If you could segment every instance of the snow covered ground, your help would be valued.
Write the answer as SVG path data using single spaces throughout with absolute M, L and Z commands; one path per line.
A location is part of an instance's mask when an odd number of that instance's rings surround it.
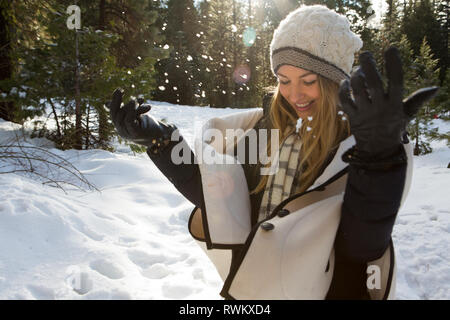
M 134 155 L 127 146 L 117 144 L 115 153 L 99 150 L 77 151 L 73 150 L 61 151 L 49 147 L 51 151 L 71 161 L 100 191 L 81 191 L 72 187 L 66 187 L 66 192 L 26 177 L 15 174 L 0 174 L 0 299 L 220 299 L 221 280 L 211 263 L 189 235 L 186 224 L 193 205 L 181 196 L 144 154 Z M 450 184 L 448 164 L 450 160 L 450 150 L 443 143 L 433 144 L 435 151 L 427 156 L 415 157 L 413 182 L 409 196 L 398 216 L 393 235 L 398 264 L 397 299 L 450 299 Z M 192 147 L 196 125 L 214 116 L 243 111 L 234 109 L 215 109 L 173 105 L 154 101 L 151 113 L 158 118 L 165 118 L 176 125 Z M 18 128 L 11 123 L 0 120 L 0 141 L 4 140 Z M 43 145 L 46 141 L 41 139 L 28 139 L 28 144 Z

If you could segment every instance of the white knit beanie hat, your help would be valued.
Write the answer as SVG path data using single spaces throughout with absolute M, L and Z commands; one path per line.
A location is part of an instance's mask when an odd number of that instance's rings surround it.
M 314 5 L 312 6 L 303 6 L 289 13 L 280 23 L 274 34 L 270 47 L 271 53 L 271 64 L 272 70 L 275 75 L 279 67 L 286 64 L 301 68 L 318 74 L 338 83 L 342 80 L 348 78 L 354 61 L 354 55 L 362 46 L 362 41 L 359 36 L 351 31 L 349 22 L 346 17 L 335 12 L 322 5 Z

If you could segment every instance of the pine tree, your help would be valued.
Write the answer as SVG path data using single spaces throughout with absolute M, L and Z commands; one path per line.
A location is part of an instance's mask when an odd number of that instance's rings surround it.
M 90 141 L 84 137 L 88 134 L 85 112 L 92 106 L 91 102 L 93 98 L 89 93 L 89 88 L 99 82 L 103 83 L 102 90 L 112 90 L 102 76 L 109 76 L 104 67 L 112 58 L 107 51 L 114 39 L 111 35 L 99 33 L 88 27 L 83 27 L 80 31 L 68 30 L 66 26 L 66 5 L 53 3 L 52 11 L 47 12 L 39 18 L 39 23 L 42 27 L 43 33 L 43 38 L 36 42 L 32 48 L 21 48 L 17 52 L 17 58 L 21 60 L 22 67 L 15 79 L 16 83 L 27 89 L 25 94 L 14 93 L 21 101 L 22 105 L 32 105 L 43 113 L 49 112 L 56 124 L 56 130 L 45 133 L 48 128 L 42 126 L 41 133 L 52 139 L 62 148 L 75 148 L 82 149 L 83 141 Z M 76 78 L 77 72 L 80 80 L 77 84 Z M 79 110 L 78 114 L 76 108 L 77 98 Z M 97 96 L 103 92 L 96 92 Z M 74 90 L 78 84 L 78 90 Z M 76 117 L 73 122 L 72 117 Z
M 432 152 L 430 141 L 438 138 L 438 128 L 433 125 L 432 121 L 435 114 L 439 113 L 439 107 L 434 99 L 421 108 L 412 122 L 408 127 L 408 131 L 414 143 L 414 155 L 426 154 Z M 415 76 L 413 89 L 416 90 L 420 88 L 438 85 L 439 79 L 438 59 L 434 59 L 431 49 L 424 37 L 419 54 L 413 63 L 413 65 Z
M 401 30 L 401 25 L 400 8 L 398 0 L 385 0 L 388 5 L 388 9 L 383 19 L 383 25 L 382 29 L 384 32 L 387 41 L 392 43 L 393 42 L 399 42 L 402 35 Z
M 437 97 L 436 98 L 436 104 L 437 104 L 442 107 L 439 110 L 438 114 L 437 114 L 439 118 L 444 120 L 446 121 L 450 121 L 450 69 L 447 69 L 446 76 L 444 81 L 443 84 L 440 89 Z
M 216 0 L 212 0 L 201 4 L 201 11 L 203 31 L 205 36 L 202 40 L 202 50 L 201 55 L 204 61 L 204 88 L 205 94 L 208 95 L 209 104 L 213 107 L 231 107 L 233 104 L 233 98 L 234 86 L 231 81 L 234 68 L 231 63 L 235 59 L 238 61 L 243 61 L 241 53 L 244 51 L 241 41 L 236 41 L 246 28 L 242 23 L 243 19 L 240 15 L 237 19 L 233 19 L 233 4 L 232 0 L 220 1 Z M 240 3 L 235 1 L 235 13 L 241 13 Z M 237 21 L 238 25 L 233 25 L 233 20 Z M 233 56 L 236 51 L 238 56 Z
M 169 0 L 164 18 L 163 29 L 166 40 L 164 46 L 168 50 L 168 55 L 165 59 L 161 59 L 156 66 L 158 73 L 157 79 L 158 83 L 158 88 L 152 94 L 154 99 L 161 100 L 173 103 L 192 105 L 199 103 L 200 91 L 202 80 L 200 75 L 202 67 L 202 59 L 200 55 L 201 41 L 203 37 L 203 33 L 200 27 L 199 15 L 194 4 L 193 0 Z
M 249 14 L 251 18 L 249 22 L 254 30 L 256 38 L 254 43 L 248 49 L 248 60 L 251 74 L 250 79 L 246 84 L 247 93 L 241 98 L 240 102 L 243 107 L 261 107 L 263 99 L 267 91 L 271 90 L 276 83 L 276 79 L 272 72 L 270 64 L 270 45 L 275 27 L 278 25 L 281 18 L 280 12 L 274 3 L 269 1 L 253 1 L 252 6 L 252 10 Z
M 416 80 L 416 66 L 414 65 L 413 54 L 413 50 L 410 43 L 407 38 L 406 35 L 402 35 L 398 42 L 394 42 L 391 44 L 399 49 L 402 63 L 403 74 L 403 78 L 404 94 L 406 96 L 410 94 L 417 89 Z
M 66 8 L 73 3 L 69 0 L 63 1 L 49 0 L 33 21 L 39 30 L 39 36 L 26 42 L 22 42 L 14 49 L 13 56 L 14 61 L 18 61 L 18 67 L 11 79 L 2 82 L 2 86 L 8 86 L 8 94 L 0 96 L 4 99 L 13 99 L 21 108 L 23 116 L 41 113 L 48 116 L 55 125 L 50 127 L 45 123 L 36 122 L 36 134 L 50 138 L 61 148 L 109 148 L 109 142 L 115 132 L 108 120 L 108 114 L 105 107 L 115 87 L 125 88 L 125 99 L 143 93 L 148 95 L 155 85 L 153 78 L 154 64 L 158 56 L 163 56 L 151 45 L 131 46 L 128 51 L 128 55 L 117 58 L 115 54 L 114 45 L 119 41 L 120 35 L 112 32 L 108 27 L 110 25 L 109 1 L 94 2 L 85 0 L 80 2 L 82 26 L 78 31 L 69 30 L 66 25 Z M 140 29 L 148 31 L 152 23 L 150 10 L 148 14 L 135 15 L 147 19 L 145 26 Z M 130 66 L 121 66 L 116 63 L 120 58 L 128 62 Z M 136 13 L 143 6 L 129 9 Z M 145 34 L 150 41 L 150 31 Z M 131 58 L 133 51 L 135 56 Z
M 433 119 L 440 119 L 437 121 L 446 122 L 450 121 L 450 69 L 447 69 L 446 76 L 442 85 L 441 86 L 437 96 L 436 97 L 433 102 L 434 109 L 432 110 L 433 114 Z M 445 140 L 448 147 L 450 147 L 450 131 L 445 132 L 441 132 L 438 130 L 433 130 L 430 134 L 430 140 Z M 436 126 L 440 123 L 434 120 L 432 125 Z
M 202 16 L 206 21 L 201 24 L 206 26 L 207 31 L 203 49 L 203 53 L 208 70 L 207 76 L 209 80 L 207 82 L 211 106 L 247 108 L 260 106 L 264 93 L 264 88 L 273 84 L 274 78 L 270 68 L 270 56 L 269 47 L 275 24 L 269 19 L 276 16 L 275 4 L 270 1 L 250 1 L 230 1 L 230 11 L 225 3 L 217 1 L 209 1 L 202 6 Z
M 404 7 L 405 13 L 404 11 L 401 33 L 406 34 L 412 46 L 415 56 L 419 56 L 423 38 L 426 37 L 428 43 L 436 58 L 439 59 L 439 67 L 445 69 L 448 58 L 448 40 L 443 39 L 446 33 L 448 38 L 448 30 L 444 31 L 444 26 L 439 23 L 439 16 L 430 0 L 422 0 L 412 3 L 410 3 Z M 441 74 L 441 80 L 445 75 L 445 73 Z
M 440 1 L 436 1 L 435 6 L 435 11 L 437 15 L 437 19 L 441 27 L 442 33 L 442 38 L 443 42 L 441 47 L 443 51 L 440 55 L 440 65 L 441 71 L 440 75 L 441 83 L 443 85 L 447 78 L 446 77 L 447 71 L 450 64 L 449 47 L 449 41 L 450 19 L 450 2 L 441 0 Z
M 370 18 L 373 13 L 373 11 L 369 9 L 371 6 L 371 0 L 354 1 L 332 0 L 301 0 L 299 1 L 294 1 L 292 2 L 303 3 L 309 5 L 316 4 L 320 4 L 324 5 L 333 10 L 339 13 L 346 15 L 350 22 L 352 28 L 356 33 L 360 34 L 367 26 L 368 19 Z
M 259 17 L 259 24 L 261 27 L 259 34 L 261 38 L 259 42 L 259 47 L 261 59 L 261 66 L 262 70 L 260 79 L 263 90 L 271 90 L 276 84 L 276 79 L 272 72 L 270 64 L 270 45 L 275 28 L 278 26 L 283 17 L 279 9 L 279 4 L 270 0 L 264 0 L 259 8 L 259 14 L 256 15 Z
M 12 4 L 8 1 L 1 0 L 0 9 L 0 81 L 4 81 L 10 79 L 12 74 L 12 68 L 13 68 L 10 54 L 11 50 L 11 46 L 9 45 L 11 42 L 11 35 L 9 30 L 11 27 L 10 15 L 11 9 Z M 14 101 L 0 101 L 0 118 L 10 121 L 14 120 L 14 110 L 15 108 Z M 5 86 L 1 86 L 0 89 L 0 93 L 6 95 L 5 91 L 7 90 Z
M 41 32 L 37 24 L 35 17 L 43 14 L 44 9 L 36 1 L 20 1 L 0 0 L 0 118 L 19 123 L 22 123 L 25 118 L 34 112 L 31 110 L 22 108 L 19 101 L 16 101 L 15 97 L 9 94 L 11 90 L 21 92 L 21 97 L 25 92 L 25 88 L 17 87 L 13 80 L 14 77 L 20 68 L 20 62 L 17 58 L 16 51 L 21 47 L 31 47 L 35 40 L 41 38 Z

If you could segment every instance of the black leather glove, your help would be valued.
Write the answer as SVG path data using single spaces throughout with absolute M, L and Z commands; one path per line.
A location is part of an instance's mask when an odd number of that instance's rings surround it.
M 430 87 L 419 89 L 403 101 L 403 75 L 399 51 L 394 46 L 385 51 L 385 61 L 388 84 L 387 93 L 383 87 L 383 83 L 377 70 L 375 60 L 370 52 L 364 52 L 359 56 L 360 66 L 352 75 L 350 80 L 343 80 L 340 85 L 339 96 L 344 111 L 349 118 L 351 133 L 355 136 L 356 146 L 343 155 L 343 161 L 359 164 L 376 164 L 384 161 L 391 162 L 406 162 L 406 156 L 399 154 L 403 136 L 406 137 L 406 125 L 415 115 L 421 106 L 436 94 L 438 87 Z M 353 94 L 352 98 L 350 91 L 350 86 Z M 400 155 L 396 158 L 395 154 Z
M 123 91 L 120 89 L 116 89 L 113 94 L 112 100 L 109 106 L 112 121 L 116 129 L 120 136 L 135 143 L 148 147 L 151 153 L 157 154 L 167 146 L 170 142 L 171 136 L 173 131 L 177 130 L 175 125 L 162 122 L 146 114 L 152 107 L 147 104 L 142 104 L 143 100 L 138 100 L 139 103 L 134 100 L 130 100 L 126 105 L 122 106 Z

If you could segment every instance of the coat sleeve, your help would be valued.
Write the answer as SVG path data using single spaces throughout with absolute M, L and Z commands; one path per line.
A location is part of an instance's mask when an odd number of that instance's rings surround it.
M 201 207 L 202 199 L 201 177 L 198 164 L 194 162 L 195 156 L 190 148 L 181 135 L 180 137 L 180 141 L 176 143 L 170 144 L 158 154 L 154 154 L 147 150 L 147 153 L 151 159 L 158 168 L 169 180 L 182 195 L 197 207 Z M 179 143 L 183 143 L 179 156 L 183 158 L 183 152 L 190 152 L 190 162 L 177 164 L 173 163 L 171 156 L 173 148 Z
M 182 195 L 197 207 L 201 207 L 203 199 L 200 170 L 198 164 L 194 162 L 195 155 L 180 134 L 180 142 L 172 143 L 158 154 L 154 154 L 148 149 L 147 154 L 158 168 L 172 183 Z M 181 152 L 189 152 L 191 161 L 187 163 L 174 164 L 171 158 L 172 150 L 177 143 L 182 143 Z M 242 165 L 248 185 L 253 187 L 254 183 L 254 178 L 255 168 L 250 165 L 246 165 L 244 161 Z M 264 117 L 259 120 L 255 127 L 258 128 L 265 125 L 265 117 L 267 117 L 272 94 L 269 94 L 264 97 L 264 102 L 263 106 L 264 112 Z M 252 206 L 252 210 L 256 212 L 258 208 L 262 197 L 261 191 L 257 196 L 251 195 Z M 249 147 L 246 140 L 246 154 L 248 154 Z M 183 153 L 179 156 L 183 158 Z M 256 215 L 253 213 L 252 218 Z M 234 154 L 237 154 L 236 149 Z
M 380 258 L 388 248 L 394 224 L 400 205 L 406 178 L 407 163 L 403 163 L 383 169 L 374 170 L 360 165 L 358 166 L 350 164 L 347 183 L 341 213 L 341 218 L 335 241 L 335 268 L 332 282 L 326 299 L 370 299 L 366 286 L 367 274 L 367 262 Z M 404 152 L 403 146 L 399 152 Z
M 348 178 L 342 208 L 342 214 L 335 244 L 336 251 L 343 258 L 354 262 L 361 263 L 376 260 L 383 255 L 389 244 L 394 224 L 400 205 L 406 178 L 407 163 L 403 163 L 383 169 L 372 169 L 362 166 L 357 166 L 350 164 Z M 398 152 L 405 152 L 403 146 Z

